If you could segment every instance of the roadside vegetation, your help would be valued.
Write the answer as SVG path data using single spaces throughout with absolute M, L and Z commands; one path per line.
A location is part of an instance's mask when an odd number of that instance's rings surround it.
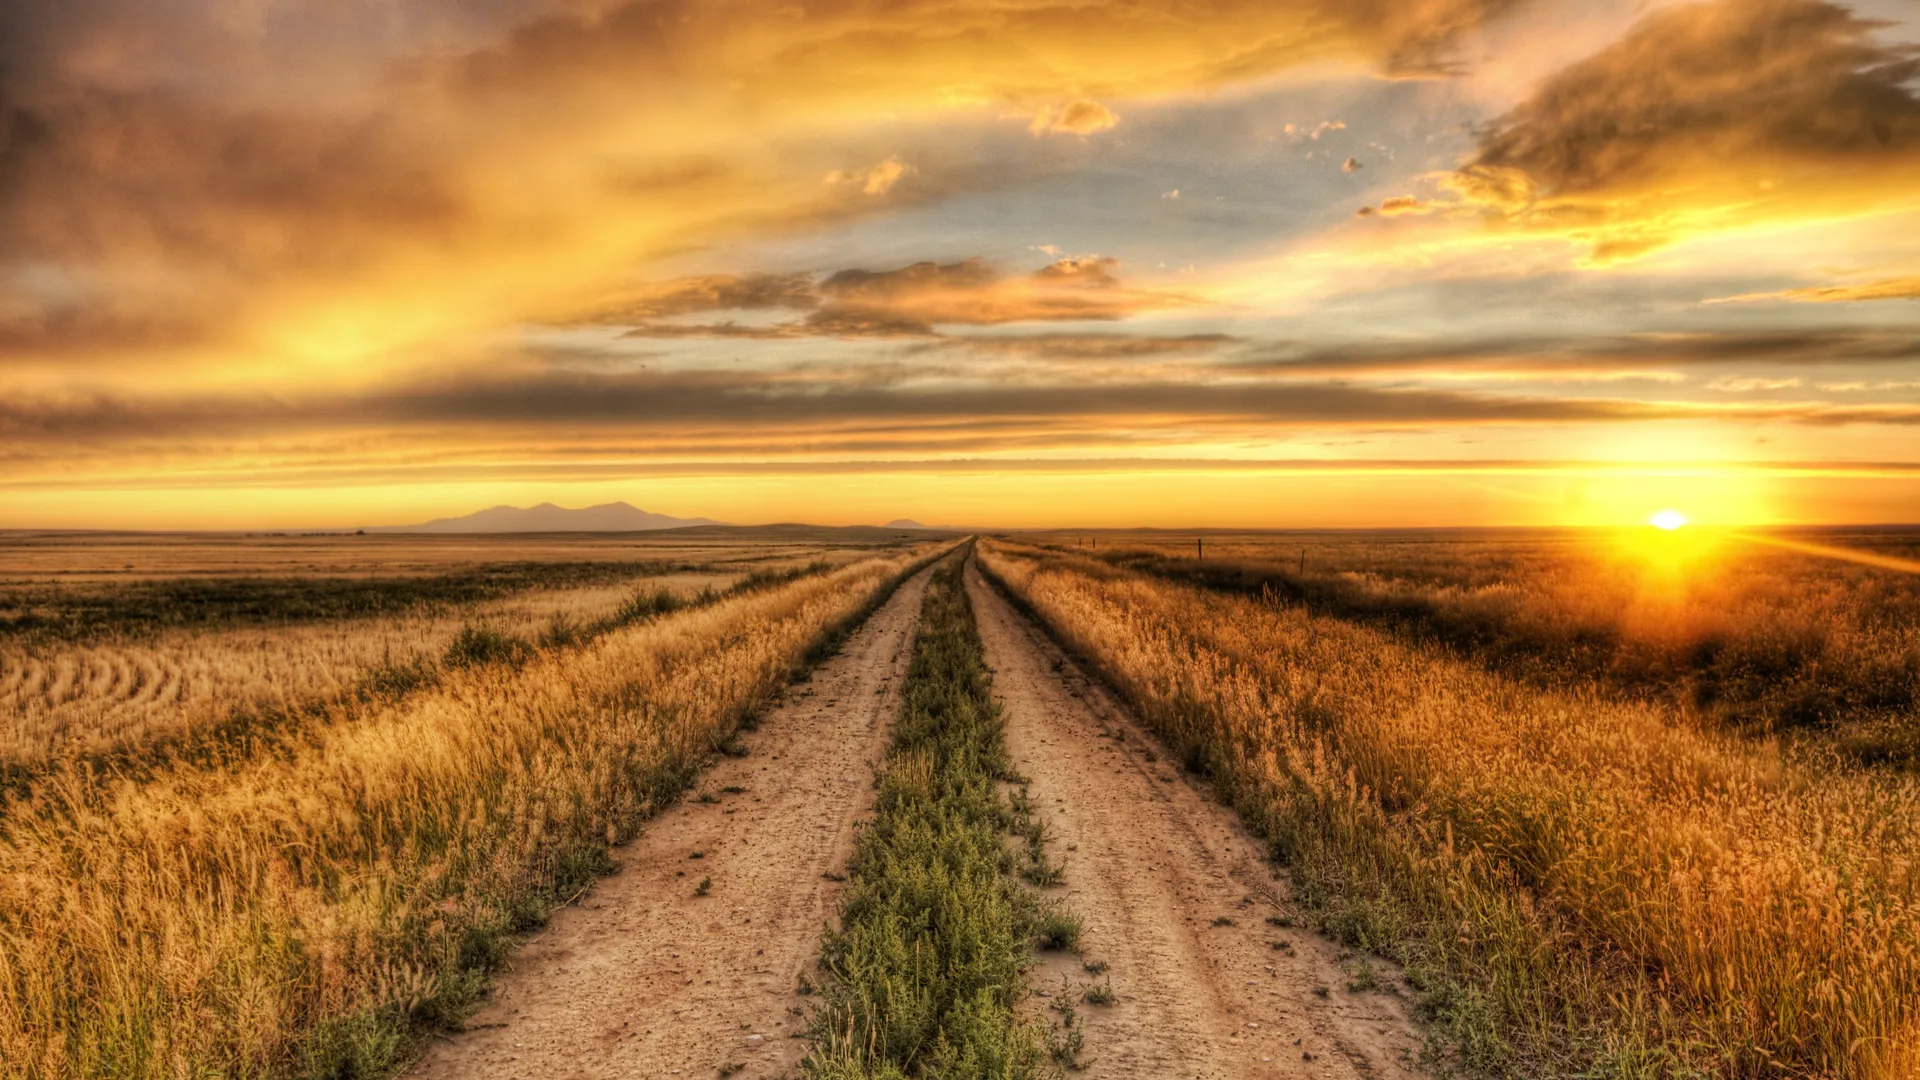
M 0 802 L 0 1077 L 377 1077 L 404 1062 L 419 1031 L 458 1019 L 514 940 L 607 869 L 607 851 L 688 786 L 704 763 L 787 680 L 861 620 L 929 556 L 906 552 L 717 594 L 693 608 L 650 614 L 562 648 L 467 643 L 468 663 L 351 709 L 313 714 L 259 752 L 203 753 L 118 763 L 64 762 Z
M 1642 528 L 1609 533 L 1376 534 L 1199 538 L 1153 541 L 1134 538 L 1083 552 L 1115 565 L 1217 590 L 1302 604 L 1317 612 L 1374 624 L 1425 644 L 1444 647 L 1508 674 L 1554 688 L 1594 683 L 1620 696 L 1674 707 L 1747 733 L 1781 735 L 1870 764 L 1920 766 L 1920 576 L 1784 550 L 1757 541 L 1696 531 L 1668 534 Z M 1811 538 L 1910 561 L 1920 554 L 1920 534 L 1899 529 Z
M 829 976 L 813 1025 L 814 1049 L 805 1071 L 817 1080 L 920 1077 L 1008 1080 L 1045 1075 L 1079 1054 L 1079 1033 L 1069 1014 L 1063 1034 L 1021 1010 L 1036 947 L 1066 948 L 1077 943 L 1078 921 L 1020 882 L 1021 870 L 1048 869 L 1042 830 L 1002 788 L 1018 781 L 1010 766 L 971 608 L 962 581 L 964 550 L 937 570 L 927 593 L 900 710 L 879 785 L 875 818 L 859 833 L 837 929 L 826 934 L 821 964 Z
M 1908 1080 L 1920 1064 L 1920 784 L 1908 773 L 1860 769 L 1725 732 L 1657 699 L 1630 700 L 1603 689 L 1515 678 L 1442 645 L 1322 613 L 1273 593 L 1247 595 L 1202 588 L 1071 553 L 986 542 L 981 565 L 1120 692 L 1191 770 L 1207 775 L 1293 870 L 1295 892 L 1331 933 L 1403 964 L 1437 1033 L 1436 1066 L 1511 1078 L 1719 1076 Z

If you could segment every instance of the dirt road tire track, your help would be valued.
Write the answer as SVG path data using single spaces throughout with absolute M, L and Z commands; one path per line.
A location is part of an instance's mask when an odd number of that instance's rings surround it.
M 1086 1033 L 1087 1077 L 1219 1080 L 1316 1077 L 1415 1080 L 1422 1040 L 1400 995 L 1350 989 L 1339 945 L 1300 929 L 1274 927 L 1266 919 L 1284 915 L 1286 878 L 1266 859 L 1264 845 L 1232 813 L 1176 768 L 1122 706 L 969 566 L 968 584 L 1015 768 L 1031 781 L 1030 796 L 1054 832 L 1053 855 L 1066 860 L 1064 899 L 1082 917 L 1084 957 L 1107 962 L 1115 1004 L 1077 1005 Z M 1036 989 L 1054 994 L 1092 981 L 1079 958 L 1050 959 L 1034 976 Z M 1391 987 L 1396 979 L 1383 969 L 1380 979 Z
M 872 806 L 872 768 L 881 761 L 931 569 L 910 578 L 806 683 L 795 685 L 744 742 L 746 757 L 720 760 L 701 778 L 700 790 L 720 796 L 717 804 L 686 799 L 648 824 L 642 836 L 613 852 L 617 870 L 520 949 L 483 1010 L 468 1021 L 467 1031 L 437 1039 L 411 1075 L 419 1080 L 481 1080 L 498 1077 L 581 1080 L 681 1075 L 711 1077 L 722 1064 L 743 1063 L 742 1077 L 778 1077 L 805 1056 L 797 979 L 816 958 L 822 926 L 831 917 L 835 886 L 825 875 L 845 867 L 856 821 Z M 711 877 L 710 893 L 696 896 L 699 881 Z

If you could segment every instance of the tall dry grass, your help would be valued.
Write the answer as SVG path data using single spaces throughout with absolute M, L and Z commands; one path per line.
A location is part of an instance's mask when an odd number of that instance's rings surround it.
M 437 658 L 463 627 L 477 623 L 533 641 L 558 620 L 581 626 L 609 618 L 635 593 L 634 581 L 615 584 L 548 590 L 461 607 L 433 609 L 388 617 L 169 631 L 158 635 L 76 642 L 0 639 L 0 765 L 29 765 L 63 754 L 96 753 L 150 738 L 218 724 L 241 712 L 292 712 L 348 694 L 379 667 Z M 691 596 L 706 588 L 726 588 L 737 573 L 679 573 L 639 579 L 638 586 Z
M 982 562 L 1063 641 L 1093 662 L 1196 767 L 1209 773 L 1294 866 L 1297 886 L 1337 931 L 1406 961 L 1463 1062 L 1482 1072 L 1511 1075 L 1686 1075 L 1909 1078 L 1920 1012 L 1920 785 L 1909 778 L 1785 761 L 1774 747 L 1690 725 L 1669 709 L 1528 685 L 1363 625 L 1119 570 L 1089 559 L 988 543 Z
M 1193 539 L 1129 539 L 1091 552 L 1106 561 L 1216 588 L 1253 593 L 1270 591 L 1330 614 L 1362 619 L 1458 649 L 1509 672 L 1550 684 L 1595 681 L 1633 696 L 1653 698 L 1744 729 L 1805 731 L 1836 739 L 1851 755 L 1868 762 L 1920 763 L 1920 576 L 1770 547 L 1768 539 L 1698 530 L 1675 535 L 1640 530 L 1382 534 L 1208 537 L 1200 560 Z M 1839 538 L 1864 553 L 1912 557 L 1915 533 L 1878 530 Z
M 510 932 L 536 925 L 549 905 L 585 887 L 606 864 L 607 846 L 633 834 L 648 811 L 678 792 L 708 754 L 794 670 L 917 564 L 913 554 L 871 560 L 614 631 L 580 648 L 543 653 L 522 667 L 480 667 L 457 672 L 432 689 L 350 719 L 315 726 L 280 753 L 236 762 L 184 762 L 134 777 L 70 767 L 37 782 L 31 794 L 0 808 L 0 1075 L 10 1077 L 377 1076 L 405 1055 L 411 1029 L 456 1013 L 502 956 Z

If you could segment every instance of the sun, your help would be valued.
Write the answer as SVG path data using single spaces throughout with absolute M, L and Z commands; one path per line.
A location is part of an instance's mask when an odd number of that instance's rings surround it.
M 1654 514 L 1649 520 L 1649 524 L 1666 531 L 1675 531 L 1688 524 L 1688 518 L 1679 511 L 1671 509 L 1664 509 Z

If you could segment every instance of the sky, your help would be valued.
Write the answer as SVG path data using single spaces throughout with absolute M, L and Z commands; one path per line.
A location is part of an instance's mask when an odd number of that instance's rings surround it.
M 1671 505 L 1698 521 L 1744 524 L 1920 520 L 1920 1 L 1902 0 L 495 0 L 391 5 L 364 0 L 14 0 L 0 8 L 0 528 L 318 528 L 419 521 L 501 504 L 631 502 L 652 511 L 742 522 L 921 522 L 1006 526 L 1346 526 L 1630 523 Z

